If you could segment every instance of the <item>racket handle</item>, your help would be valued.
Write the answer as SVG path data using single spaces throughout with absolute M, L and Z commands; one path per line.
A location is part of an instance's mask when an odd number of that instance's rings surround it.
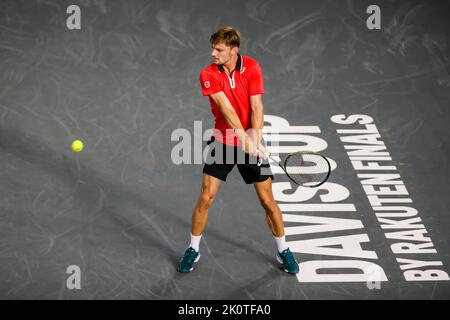
M 266 156 L 266 158 L 265 158 L 266 160 L 269 156 L 265 153 L 258 149 L 255 150 L 257 151 L 255 152 L 260 153 Z
M 269 152 L 265 153 L 258 149 L 256 149 L 257 152 L 265 155 L 265 158 L 264 157 L 262 158 L 267 159 L 270 157 L 270 153 Z

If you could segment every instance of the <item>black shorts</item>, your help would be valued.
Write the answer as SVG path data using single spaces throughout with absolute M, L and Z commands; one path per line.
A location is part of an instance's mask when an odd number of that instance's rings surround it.
M 205 165 L 204 164 L 203 173 L 207 174 L 223 181 L 226 181 L 227 176 L 236 165 L 237 165 L 239 172 L 246 184 L 250 184 L 267 180 L 269 177 L 274 180 L 268 160 L 246 154 L 240 147 L 223 144 L 213 137 L 207 143 L 209 147 Z

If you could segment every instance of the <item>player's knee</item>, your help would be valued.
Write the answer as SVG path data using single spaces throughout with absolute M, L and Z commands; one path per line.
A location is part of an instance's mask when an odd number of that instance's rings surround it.
M 202 207 L 209 208 L 212 204 L 213 201 L 215 197 L 215 195 L 207 190 L 203 190 L 200 197 L 200 203 Z
M 275 201 L 272 197 L 266 196 L 262 196 L 260 199 L 261 205 L 262 205 L 264 209 L 268 210 L 272 210 L 275 206 L 276 205 Z

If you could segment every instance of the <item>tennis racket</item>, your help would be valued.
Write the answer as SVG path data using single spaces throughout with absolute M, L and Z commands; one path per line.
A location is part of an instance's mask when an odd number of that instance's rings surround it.
M 285 158 L 280 161 L 276 159 L 268 152 L 265 154 L 283 169 L 289 179 L 296 184 L 305 187 L 314 188 L 321 185 L 327 181 L 331 173 L 331 166 L 329 160 L 323 155 L 313 152 L 303 152 L 299 152 L 289 153 Z M 258 161 L 258 165 L 260 165 L 261 161 Z

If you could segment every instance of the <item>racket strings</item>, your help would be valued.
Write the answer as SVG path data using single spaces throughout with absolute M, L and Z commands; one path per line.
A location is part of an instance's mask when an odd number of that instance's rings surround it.
M 316 186 L 321 184 L 326 181 L 329 175 L 330 171 L 330 165 L 327 159 L 321 155 L 315 154 L 311 154 L 297 153 L 289 155 L 285 160 L 284 165 L 285 171 L 294 182 L 300 185 L 311 186 Z

